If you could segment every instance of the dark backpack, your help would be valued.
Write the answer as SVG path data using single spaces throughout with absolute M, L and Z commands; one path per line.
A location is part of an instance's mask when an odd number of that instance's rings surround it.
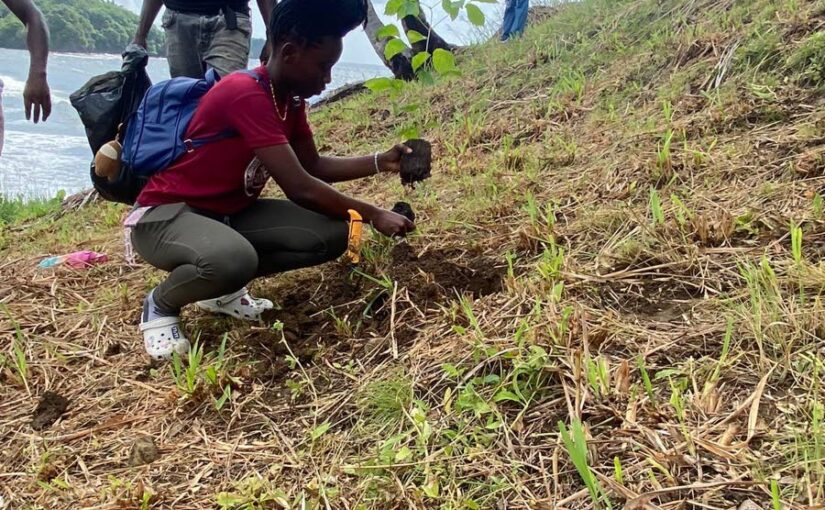
M 101 146 L 117 137 L 119 128 L 135 111 L 151 85 L 151 81 L 145 69 L 148 61 L 148 53 L 141 46 L 129 45 L 123 55 L 123 63 L 120 71 L 114 71 L 94 77 L 70 96 L 70 102 L 78 112 L 85 129 L 88 141 L 93 155 L 97 153 Z M 93 185 L 100 195 L 106 200 L 133 204 L 145 181 L 125 179 L 110 183 L 106 178 L 96 176 L 93 162 L 90 166 L 90 174 Z

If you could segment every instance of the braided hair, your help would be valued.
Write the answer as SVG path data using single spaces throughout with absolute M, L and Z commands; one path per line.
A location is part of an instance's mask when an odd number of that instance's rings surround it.
M 283 42 L 291 41 L 306 45 L 319 44 L 324 37 L 343 38 L 346 34 L 360 25 L 366 25 L 367 15 L 367 9 L 366 0 L 282 0 L 273 8 L 269 22 L 269 38 L 274 47 Z

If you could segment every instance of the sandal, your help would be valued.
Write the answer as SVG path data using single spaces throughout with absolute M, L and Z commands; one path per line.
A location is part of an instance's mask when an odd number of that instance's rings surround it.
M 190 344 L 183 334 L 179 317 L 173 316 L 168 317 L 162 317 L 149 321 L 141 323 L 139 327 L 143 334 L 145 348 L 147 353 L 154 359 L 159 360 L 167 360 L 172 359 L 173 353 L 177 352 L 181 356 L 186 356 L 190 348 Z
M 249 293 L 245 287 L 238 291 L 218 298 L 196 302 L 197 307 L 210 312 L 225 314 L 240 319 L 251 321 L 263 321 L 261 316 L 263 312 L 274 308 L 272 301 L 265 299 L 253 298 Z

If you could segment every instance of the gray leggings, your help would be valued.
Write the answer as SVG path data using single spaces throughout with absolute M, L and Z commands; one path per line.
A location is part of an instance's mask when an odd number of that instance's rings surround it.
M 346 221 L 327 217 L 303 208 L 287 200 L 260 199 L 242 212 L 226 217 L 215 216 L 202 211 L 197 211 L 181 203 L 158 206 L 148 211 L 132 230 L 132 242 L 136 252 L 151 265 L 171 273 L 156 289 L 153 296 L 156 305 L 166 312 L 177 312 L 185 305 L 201 300 L 214 298 L 239 290 L 255 277 L 316 265 L 338 258 L 346 250 L 348 229 Z

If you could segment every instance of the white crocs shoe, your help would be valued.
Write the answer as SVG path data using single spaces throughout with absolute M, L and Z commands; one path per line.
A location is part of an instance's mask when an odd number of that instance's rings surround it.
M 141 323 L 139 327 L 143 334 L 144 341 L 146 352 L 153 358 L 157 360 L 171 360 L 175 351 L 182 357 L 188 355 L 190 344 L 183 334 L 179 317 L 173 316 L 169 317 L 162 317 L 149 321 Z
M 275 308 L 272 301 L 265 299 L 253 298 L 245 287 L 239 290 L 239 291 L 214 299 L 200 301 L 196 303 L 198 307 L 209 312 L 225 314 L 240 319 L 251 321 L 262 321 L 261 315 L 264 311 Z

